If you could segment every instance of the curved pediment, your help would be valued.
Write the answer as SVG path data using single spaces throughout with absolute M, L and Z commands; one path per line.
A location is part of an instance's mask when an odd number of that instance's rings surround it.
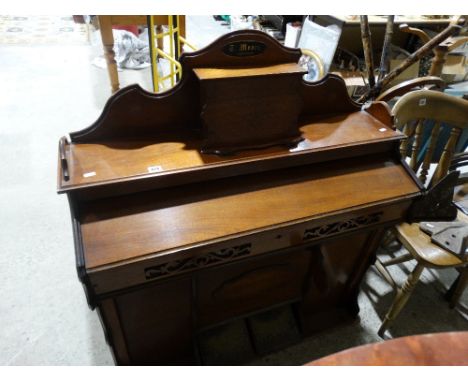
M 222 36 L 204 48 L 195 52 L 185 53 L 181 55 L 180 61 L 185 68 L 213 67 L 254 67 L 274 65 L 285 63 L 297 63 L 301 55 L 300 49 L 290 48 L 284 46 L 271 36 L 263 32 L 255 30 L 243 30 L 229 33 Z
M 196 127 L 200 107 L 194 101 L 198 96 L 197 90 L 186 86 L 182 88 L 181 84 L 163 93 L 152 93 L 145 90 L 138 85 L 134 84 L 121 89 L 110 97 L 97 121 L 87 128 L 70 134 L 72 142 L 82 143 L 103 140 L 121 138 L 125 139 L 155 136 L 165 132 L 172 132 L 185 129 L 189 126 Z
M 202 70 L 209 71 L 226 72 L 244 70 L 251 76 L 260 75 L 271 78 L 269 94 L 281 97 L 280 90 L 275 84 L 278 75 L 293 75 L 285 72 L 283 66 L 296 65 L 301 55 L 300 49 L 287 48 L 265 33 L 253 30 L 230 32 L 201 50 L 183 54 L 180 59 L 183 70 L 182 80 L 173 88 L 165 92 L 155 93 L 144 90 L 138 85 L 131 85 L 120 90 L 110 97 L 97 121 L 87 128 L 70 134 L 72 142 L 83 143 L 117 139 L 135 139 L 156 137 L 168 133 L 189 133 L 200 132 L 203 124 L 201 119 L 203 99 L 199 78 L 193 72 Z M 302 80 L 297 89 L 297 103 L 302 105 L 300 109 L 300 119 L 312 115 L 354 112 L 360 110 L 361 106 L 349 97 L 344 80 L 336 75 L 330 74 L 315 83 Z M 267 113 L 275 110 L 266 108 L 261 114 Z M 275 68 L 268 76 L 270 68 Z M 256 112 L 252 103 L 252 113 Z M 230 115 L 237 110 L 230 110 Z M 216 80 L 223 81 L 223 77 Z
M 302 83 L 301 92 L 303 103 L 302 117 L 310 115 L 323 115 L 339 113 L 349 113 L 359 111 L 362 105 L 352 100 L 348 93 L 345 82 L 342 77 L 334 74 L 328 74 L 317 82 L 309 82 L 304 80 Z

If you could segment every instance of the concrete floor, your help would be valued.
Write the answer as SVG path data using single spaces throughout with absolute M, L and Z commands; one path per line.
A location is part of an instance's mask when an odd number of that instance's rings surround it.
M 99 52 L 99 47 L 85 46 L 0 46 L 0 216 L 1 220 L 0 237 L 0 365 L 112 365 L 113 361 L 105 340 L 96 312 L 88 310 L 82 288 L 76 276 L 72 231 L 66 197 L 56 195 L 57 144 L 59 138 L 69 132 L 85 128 L 97 119 L 110 92 L 106 71 L 92 66 L 91 61 Z M 366 276 L 359 299 L 361 309 L 360 320 L 305 340 L 287 349 L 259 359 L 252 363 L 258 365 L 297 365 L 349 347 L 380 340 L 376 332 L 393 296 L 390 288 L 370 269 Z M 455 278 L 455 271 L 425 271 L 422 280 L 391 334 L 395 337 L 420 333 L 459 330 L 468 330 L 467 312 L 468 292 L 457 309 L 451 311 L 441 295 Z M 210 18 L 189 18 L 188 35 L 190 39 L 190 25 L 197 34 L 192 41 L 200 47 L 211 40 L 202 33 L 204 28 L 213 28 L 213 35 L 221 31 Z M 124 71 L 119 74 L 122 86 L 136 82 L 150 90 L 149 69 L 138 72 Z M 402 281 L 410 268 L 396 266 L 396 279 Z

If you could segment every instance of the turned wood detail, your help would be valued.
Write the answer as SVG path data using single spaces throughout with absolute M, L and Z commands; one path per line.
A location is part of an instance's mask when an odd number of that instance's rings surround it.
M 426 182 L 429 169 L 431 162 L 432 156 L 437 144 L 437 140 L 439 135 L 440 129 L 440 122 L 436 122 L 433 128 L 431 133 L 429 145 L 424 158 L 421 170 L 420 179 L 423 184 Z
M 450 135 L 444 146 L 443 151 L 430 184 L 435 184 L 447 174 L 451 160 L 455 152 L 456 145 L 463 129 L 468 127 L 468 101 L 436 91 L 424 90 L 419 90 L 407 94 L 398 100 L 392 111 L 396 127 L 403 130 L 406 135 L 411 137 L 413 133 L 413 124 L 417 123 L 411 150 L 410 166 L 415 173 L 421 168 L 419 177 L 422 182 L 426 182 L 430 164 L 436 162 L 433 157 L 439 139 L 442 123 L 450 128 Z M 431 126 L 427 121 L 434 121 L 428 144 L 422 142 L 425 128 Z M 400 145 L 400 151 L 403 156 L 407 153 L 408 142 L 406 138 Z M 424 147 L 427 148 L 422 161 L 418 159 Z
M 109 77 L 111 84 L 113 94 L 114 93 L 119 90 L 120 85 L 119 84 L 117 65 L 115 58 L 114 45 L 114 41 L 112 31 L 112 22 L 110 16 L 98 16 L 100 25 L 101 35 L 102 42 L 104 50 L 104 54 L 107 64 Z
M 408 154 L 409 141 L 409 137 L 413 136 L 417 123 L 408 123 L 404 125 L 403 129 L 403 133 L 406 137 L 401 141 L 400 147 L 400 151 L 402 158 L 406 158 Z
M 436 48 L 435 50 L 434 48 L 434 53 L 435 55 L 432 61 L 431 66 L 429 71 L 430 75 L 439 76 L 442 74 L 443 67 L 446 61 L 447 52 Z
M 451 37 L 446 40 L 436 47 L 434 50 L 435 57 L 432 61 L 430 71 L 429 70 L 430 75 L 440 76 L 442 73 L 444 64 L 445 64 L 448 54 L 458 47 L 468 42 L 468 36 L 458 36 L 454 37 Z
M 405 282 L 402 287 L 398 289 L 396 297 L 391 307 L 385 316 L 383 323 L 379 329 L 378 334 L 382 337 L 385 332 L 390 326 L 401 311 L 408 301 L 415 287 L 419 280 L 423 270 L 424 270 L 424 266 L 422 264 L 418 263 Z
M 415 132 L 414 141 L 412 147 L 411 159 L 410 163 L 410 167 L 416 172 L 418 168 L 418 163 L 417 158 L 421 147 L 424 127 L 424 120 L 422 119 L 418 121 L 417 122 L 416 130 Z
M 173 261 L 155 266 L 149 267 L 145 269 L 145 275 L 146 279 L 153 279 L 176 274 L 193 269 L 200 268 L 217 263 L 224 262 L 246 256 L 251 254 L 251 243 L 247 243 L 227 248 L 225 248 L 202 255 L 191 258 Z
M 364 215 L 344 221 L 335 222 L 333 223 L 315 227 L 308 229 L 304 230 L 303 240 L 305 241 L 317 239 L 326 237 L 344 232 L 349 231 L 374 224 L 380 222 L 383 212 L 377 212 L 368 215 Z
M 433 177 L 432 183 L 436 183 L 445 176 L 448 171 L 450 164 L 451 158 L 453 157 L 458 139 L 461 133 L 461 129 L 457 128 L 453 128 L 450 133 L 450 136 L 443 150 L 440 160 Z

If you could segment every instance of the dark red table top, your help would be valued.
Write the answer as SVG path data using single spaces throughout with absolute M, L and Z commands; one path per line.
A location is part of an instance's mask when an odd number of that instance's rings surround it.
M 468 366 L 468 331 L 462 332 L 450 332 L 410 336 L 356 347 L 345 350 L 322 358 L 306 364 L 306 366 L 396 366 L 426 366 L 430 365 L 451 366 Z

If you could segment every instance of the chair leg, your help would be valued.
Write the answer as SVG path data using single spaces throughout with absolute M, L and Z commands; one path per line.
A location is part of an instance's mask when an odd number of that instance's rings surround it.
M 468 266 L 465 266 L 460 272 L 460 274 L 447 292 L 446 297 L 450 302 L 449 307 L 453 309 L 456 305 L 468 283 Z
M 425 267 L 419 263 L 418 263 L 415 268 L 408 277 L 402 287 L 398 289 L 397 294 L 389 310 L 386 315 L 384 321 L 379 329 L 378 334 L 381 338 L 385 332 L 393 322 L 407 302 L 413 291 L 415 286 L 419 280 L 421 274 Z
M 397 286 L 391 275 L 386 269 L 382 263 L 379 259 L 376 259 L 375 264 L 374 264 L 376 268 L 379 272 L 384 278 L 392 287 L 394 289 L 398 288 L 397 287 Z

